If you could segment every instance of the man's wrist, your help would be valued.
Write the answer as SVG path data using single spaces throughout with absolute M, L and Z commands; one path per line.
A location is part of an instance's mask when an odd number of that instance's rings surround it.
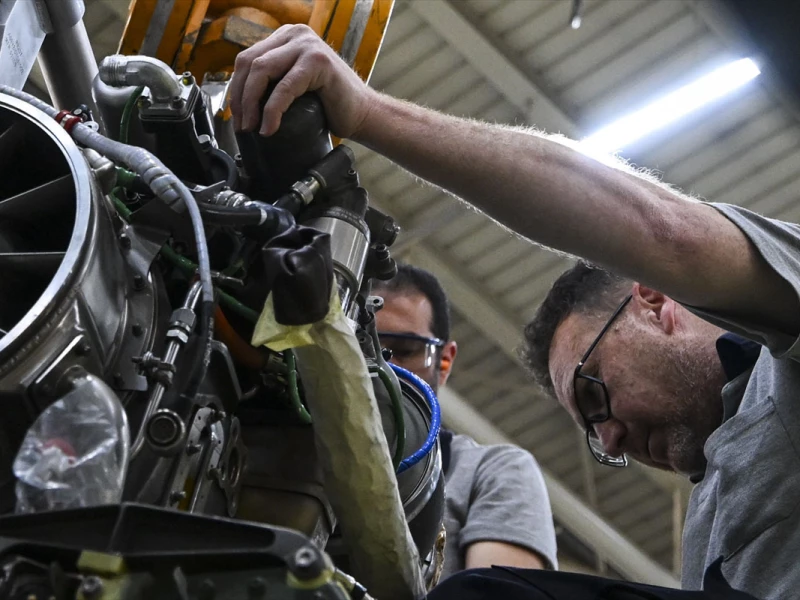
M 365 101 L 366 107 L 364 116 L 359 126 L 351 137 L 351 139 L 365 146 L 375 149 L 381 145 L 380 140 L 385 137 L 386 129 L 390 125 L 394 111 L 392 105 L 398 103 L 398 100 L 371 88 L 370 87 Z

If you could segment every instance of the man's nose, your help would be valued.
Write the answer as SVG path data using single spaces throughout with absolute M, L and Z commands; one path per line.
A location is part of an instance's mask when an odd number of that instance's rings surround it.
M 618 457 L 625 453 L 623 443 L 626 432 L 625 426 L 620 422 L 613 418 L 593 426 L 605 452 L 612 457 Z

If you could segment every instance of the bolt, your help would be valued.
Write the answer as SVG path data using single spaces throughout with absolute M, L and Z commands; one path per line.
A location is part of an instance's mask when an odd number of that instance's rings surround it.
M 293 558 L 293 566 L 292 571 L 294 575 L 300 579 L 312 579 L 320 574 L 321 570 L 322 564 L 313 548 L 306 546 L 296 551 Z
M 190 456 L 197 454 L 202 449 L 201 445 L 196 443 L 193 443 L 186 446 L 186 453 L 189 457 Z
M 263 578 L 259 577 L 255 577 L 249 581 L 247 585 L 248 597 L 254 599 L 263 596 L 266 590 L 266 584 Z
M 179 96 L 174 96 L 172 100 L 172 106 L 175 108 L 181 108 L 183 104 L 183 99 Z
M 135 290 L 142 290 L 145 286 L 145 281 L 142 275 L 141 275 L 136 274 L 133 278 L 133 285 Z
M 87 576 L 82 582 L 80 590 L 83 595 L 87 600 L 91 600 L 100 596 L 103 590 L 103 582 L 98 576 Z
M 151 102 L 150 98 L 142 96 L 138 99 L 137 104 L 139 108 L 148 108 L 151 106 L 152 102 Z
M 123 249 L 127 250 L 131 248 L 132 242 L 130 238 L 126 233 L 123 233 L 119 235 L 119 242 Z
M 84 340 L 76 347 L 76 353 L 81 356 L 88 355 L 91 350 L 91 346 L 88 341 Z
M 113 374 L 112 378 L 114 387 L 121 388 L 124 384 L 124 380 L 122 374 L 119 372 L 117 372 Z
M 142 326 L 140 324 L 136 323 L 132 326 L 132 333 L 134 337 L 139 337 L 143 334 L 144 330 Z
M 173 444 L 181 438 L 183 434 L 183 425 L 178 416 L 173 412 L 167 409 L 161 409 L 152 416 L 147 423 L 146 433 L 148 437 L 148 441 L 157 446 L 162 447 L 169 446 Z
M 186 491 L 174 491 L 170 493 L 169 500 L 171 504 L 176 504 L 180 502 L 186 498 Z

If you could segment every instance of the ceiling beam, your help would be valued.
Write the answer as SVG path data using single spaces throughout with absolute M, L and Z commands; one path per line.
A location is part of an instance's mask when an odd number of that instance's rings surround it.
M 647 556 L 596 513 L 545 469 L 541 468 L 550 499 L 554 518 L 582 542 L 596 551 L 616 571 L 630 580 L 679 589 L 680 583 L 676 578 Z M 467 434 L 478 442 L 484 444 L 513 444 L 515 443 L 481 415 L 465 400 L 451 389 L 443 387 L 438 394 L 444 422 L 455 431 Z
M 533 124 L 552 133 L 562 133 L 574 139 L 579 131 L 575 124 L 530 77 L 515 59 L 509 49 L 502 48 L 501 44 L 477 26 L 464 3 L 444 0 L 409 1 L 409 7 L 454 48 L 513 105 Z

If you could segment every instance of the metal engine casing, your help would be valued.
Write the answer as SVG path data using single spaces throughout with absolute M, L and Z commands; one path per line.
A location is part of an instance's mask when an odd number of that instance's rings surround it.
M 115 232 L 114 214 L 81 150 L 56 122 L 26 103 L 0 93 L 0 303 L 0 412 L 0 513 L 12 509 L 14 499 L 11 466 L 20 440 L 37 415 L 60 396 L 64 373 L 76 365 L 112 383 L 119 395 L 146 388 L 146 382 L 138 375 L 131 357 L 140 355 L 152 346 L 157 331 L 155 291 L 152 282 L 129 266 Z
M 120 219 L 103 188 L 104 176 L 54 120 L 24 102 L 0 94 L 0 331 L 0 514 L 13 511 L 15 500 L 12 464 L 23 435 L 39 414 L 64 394 L 70 369 L 81 367 L 111 385 L 130 413 L 138 413 L 149 384 L 133 360 L 150 352 L 159 353 L 171 307 L 164 295 L 164 285 L 150 266 L 160 247 Z M 242 436 L 251 459 L 241 478 L 241 497 L 223 507 L 218 496 L 196 511 L 229 516 L 296 529 L 323 547 L 337 522 L 324 492 L 312 429 L 278 427 L 266 436 L 268 429 L 243 419 L 232 437 Z M 432 546 L 441 522 L 444 500 L 439 444 L 426 458 L 398 478 L 407 520 L 422 554 Z M 172 459 L 143 453 L 129 473 L 125 499 L 165 506 L 163 485 L 171 479 Z M 420 447 L 430 426 L 430 408 L 417 390 L 405 385 L 403 391 L 409 446 Z M 388 440 L 394 438 L 394 420 L 385 394 L 377 394 Z M 226 380 L 221 389 L 210 390 L 218 399 L 228 392 Z M 231 361 L 223 344 L 215 353 Z M 133 434 L 139 424 L 135 415 L 131 422 Z M 177 468 L 188 467 L 176 456 Z M 222 365 L 222 371 L 233 371 L 232 365 Z M 239 398 L 241 391 L 226 396 Z

